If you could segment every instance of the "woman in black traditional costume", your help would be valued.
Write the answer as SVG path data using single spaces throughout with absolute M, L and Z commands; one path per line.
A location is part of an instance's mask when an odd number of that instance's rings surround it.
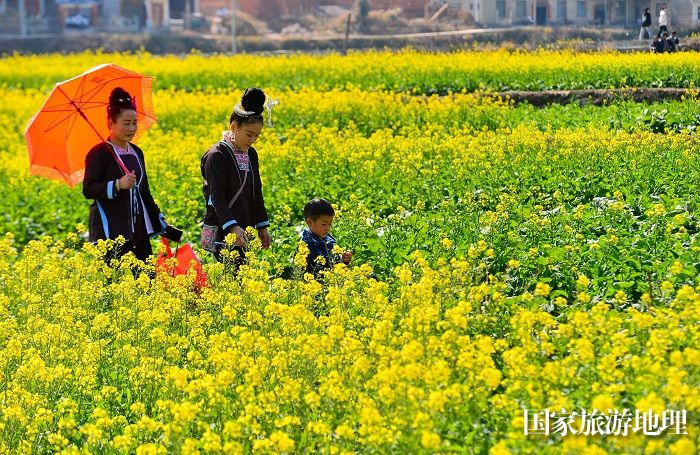
M 146 171 L 143 151 L 131 142 L 137 130 L 137 117 L 135 101 L 123 88 L 115 88 L 110 95 L 107 113 L 110 132 L 109 138 L 93 147 L 87 155 L 83 188 L 83 193 L 86 198 L 95 200 L 90 208 L 89 227 L 89 239 L 94 242 L 100 239 L 115 239 L 119 236 L 124 236 L 125 242 L 115 253 L 118 258 L 131 250 L 138 259 L 145 260 L 152 254 L 150 236 L 162 234 L 166 226 L 163 215 L 152 197 Z
M 257 139 L 263 127 L 263 111 L 266 106 L 266 97 L 262 90 L 255 88 L 249 88 L 244 93 L 240 103 L 235 106 L 229 120 L 230 129 L 224 132 L 221 140 L 205 153 L 201 161 L 201 172 L 204 179 L 203 192 L 206 205 L 206 211 L 203 222 L 202 247 L 214 253 L 217 260 L 222 261 L 221 251 L 224 245 L 224 237 L 230 233 L 235 235 L 235 249 L 241 257 L 237 263 L 242 261 L 247 243 L 245 229 L 249 227 L 255 228 L 264 248 L 269 248 L 271 240 L 268 230 L 270 224 L 264 202 L 259 169 L 259 159 L 256 149 L 251 146 Z

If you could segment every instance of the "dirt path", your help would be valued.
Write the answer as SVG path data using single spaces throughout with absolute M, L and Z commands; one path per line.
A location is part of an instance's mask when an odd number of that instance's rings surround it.
M 486 93 L 481 96 L 496 97 L 512 100 L 516 104 L 527 103 L 539 107 L 554 104 L 568 104 L 572 103 L 585 104 L 592 104 L 598 106 L 608 104 L 612 101 L 629 100 L 648 103 L 665 100 L 680 100 L 685 96 L 698 95 L 698 90 L 679 88 L 626 88 L 628 89 L 572 90 L 526 91 L 513 91 Z

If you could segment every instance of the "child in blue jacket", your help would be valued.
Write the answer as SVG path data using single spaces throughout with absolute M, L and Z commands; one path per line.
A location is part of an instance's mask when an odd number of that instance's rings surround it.
M 306 272 L 318 277 L 319 271 L 332 269 L 333 265 L 341 262 L 349 265 L 352 258 L 352 252 L 348 250 L 343 251 L 342 254 L 334 254 L 333 250 L 336 244 L 335 239 L 331 236 L 330 231 L 335 213 L 333 208 L 329 202 L 321 198 L 314 198 L 305 205 L 304 210 L 304 216 L 307 226 L 302 233 L 301 238 L 308 246 L 309 252 L 307 259 L 307 263 Z

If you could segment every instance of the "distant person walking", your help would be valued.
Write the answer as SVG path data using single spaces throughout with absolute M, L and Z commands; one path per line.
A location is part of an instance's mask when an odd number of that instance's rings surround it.
M 642 18 L 642 21 L 639 36 L 639 40 L 650 39 L 652 38 L 653 34 L 651 27 L 652 19 L 648 6 L 644 11 Z
M 660 10 L 659 17 L 659 36 L 660 36 L 664 33 L 668 33 L 668 19 L 667 15 L 666 6 L 662 6 Z
M 671 35 L 671 38 L 673 42 L 675 50 L 678 51 L 680 46 L 680 41 L 677 35 L 677 31 L 673 31 Z
M 677 50 L 675 41 L 668 33 L 664 33 L 663 38 L 666 42 L 666 52 L 676 52 Z

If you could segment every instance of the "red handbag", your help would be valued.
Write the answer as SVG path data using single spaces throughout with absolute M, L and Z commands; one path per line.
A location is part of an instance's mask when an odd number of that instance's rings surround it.
M 198 290 L 200 290 L 208 285 L 207 274 L 203 271 L 201 262 L 197 256 L 189 243 L 177 247 L 174 254 L 173 253 L 168 239 L 162 237 L 161 241 L 166 248 L 165 255 L 159 255 L 157 262 L 159 272 L 166 272 L 173 276 L 182 275 L 186 275 L 191 268 L 195 268 L 196 276 L 194 283 Z M 177 265 L 173 267 L 166 264 L 167 260 L 175 257 L 178 261 Z

